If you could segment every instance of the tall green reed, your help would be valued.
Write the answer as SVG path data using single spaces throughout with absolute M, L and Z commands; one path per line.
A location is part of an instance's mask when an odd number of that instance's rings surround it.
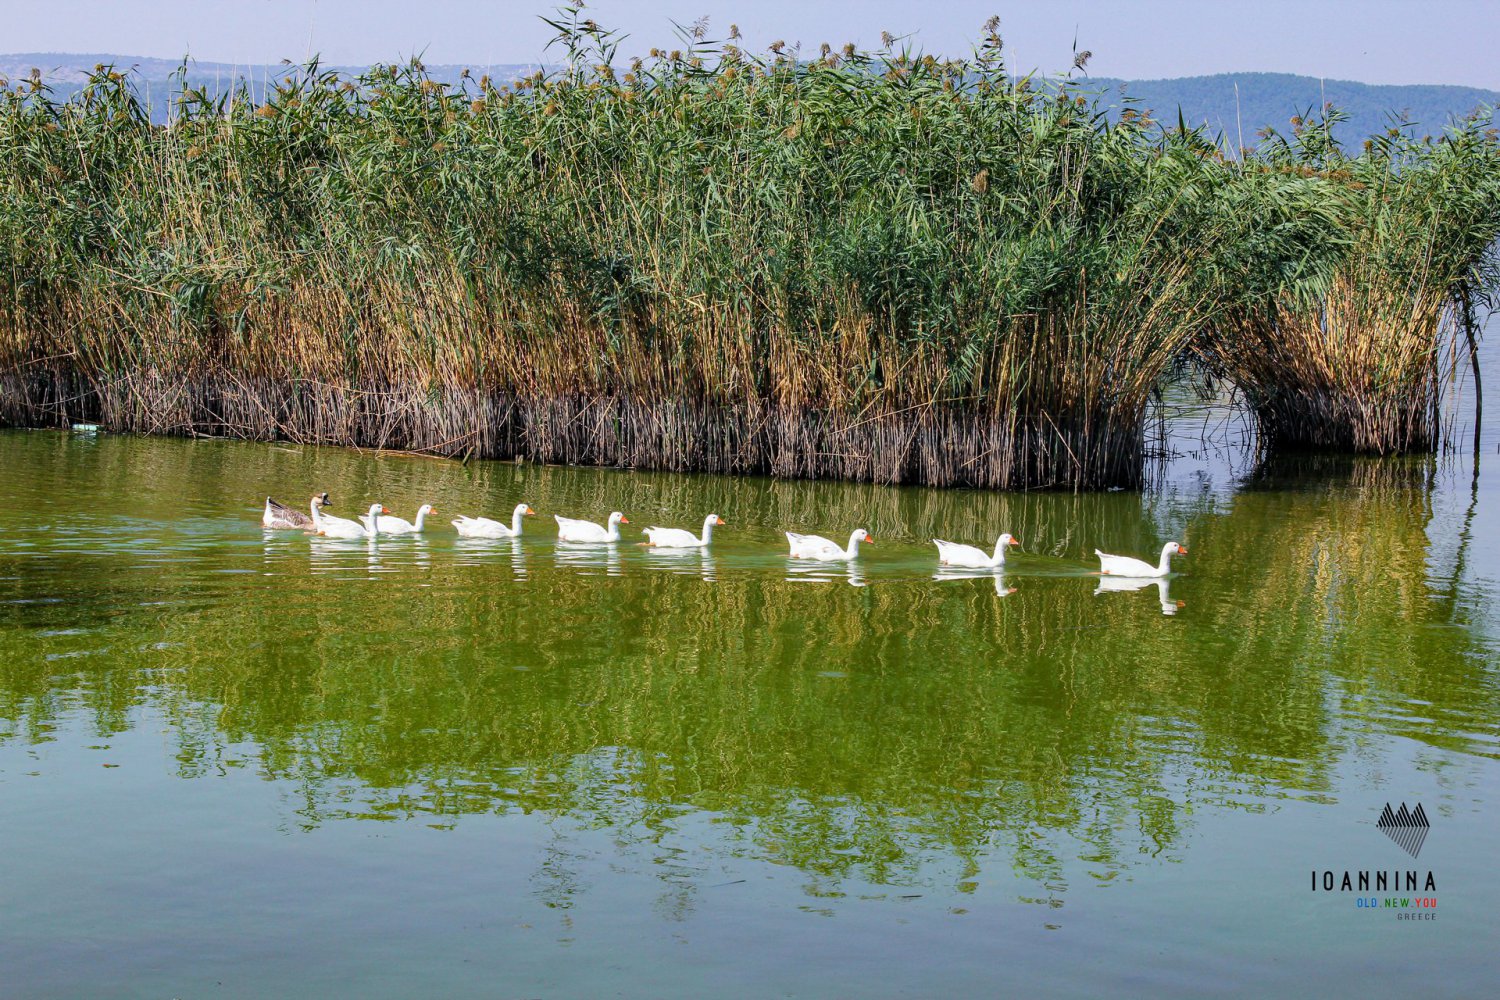
M 707 41 L 704 24 L 681 32 L 678 47 L 622 63 L 615 35 L 568 6 L 554 20 L 565 69 L 509 83 L 466 77 L 453 86 L 431 79 L 417 61 L 347 80 L 310 62 L 260 94 L 180 88 L 168 127 L 154 126 L 126 76 L 102 66 L 76 99 L 57 102 L 36 82 L 0 102 L 0 352 L 12 420 L 92 406 L 114 426 L 692 469 L 1010 487 L 1131 485 L 1141 477 L 1146 405 L 1164 370 L 1193 347 L 1250 385 L 1250 368 L 1226 361 L 1274 309 L 1319 301 L 1359 239 L 1348 169 L 1289 169 L 1271 154 L 1249 166 L 1231 162 L 1200 132 L 1162 127 L 1133 107 L 1116 122 L 1074 82 L 1012 78 L 992 24 L 968 60 L 943 60 L 888 42 L 877 52 L 826 48 L 816 57 Z M 1480 143 L 1462 168 L 1493 170 L 1493 144 Z M 1385 172 L 1403 184 L 1430 165 L 1420 157 Z M 1212 330 L 1241 330 L 1246 336 L 1204 341 Z

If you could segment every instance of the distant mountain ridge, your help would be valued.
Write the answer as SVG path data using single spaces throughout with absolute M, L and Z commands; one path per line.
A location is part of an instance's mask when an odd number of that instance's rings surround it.
M 33 69 L 40 70 L 44 80 L 52 85 L 77 85 L 98 65 L 113 65 L 121 71 L 135 71 L 144 80 L 166 80 L 177 71 L 183 60 L 104 53 L 30 53 L 0 54 L 0 74 L 14 83 L 29 77 Z M 205 61 L 188 58 L 189 77 L 195 79 L 212 79 L 216 76 L 228 77 L 234 73 L 260 78 L 263 74 L 273 77 L 286 72 L 287 68 L 296 63 L 252 64 Z M 533 71 L 543 66 L 539 63 L 495 64 L 489 67 L 481 64 L 426 65 L 427 70 L 436 77 L 456 77 L 466 68 L 477 74 L 493 70 Z M 332 64 L 324 60 L 322 66 L 351 74 L 364 72 L 371 64 L 349 65 Z
M 118 71 L 133 73 L 141 93 L 146 96 L 167 95 L 182 61 L 104 53 L 0 53 L 0 76 L 14 85 L 29 79 L 34 70 L 39 71 L 44 82 L 54 90 L 55 96 L 64 97 L 76 92 L 97 65 L 113 65 Z M 236 79 L 242 79 L 259 94 L 268 84 L 274 85 L 297 64 L 238 64 L 188 60 L 187 77 L 190 86 L 224 87 Z M 487 74 L 497 81 L 510 81 L 544 68 L 539 62 L 518 64 L 472 65 L 445 65 L 425 64 L 426 71 L 436 80 L 456 82 L 466 68 L 475 76 Z M 342 65 L 323 63 L 322 68 L 350 75 L 367 72 L 369 65 Z
M 1364 137 L 1384 131 L 1400 118 L 1414 124 L 1416 133 L 1438 135 L 1448 123 L 1479 108 L 1500 106 L 1500 91 L 1449 85 L 1378 85 L 1281 73 L 1247 72 L 1154 80 L 1128 80 L 1100 77 L 1077 77 L 1073 83 L 1118 108 L 1127 99 L 1152 110 L 1158 120 L 1175 125 L 1179 108 L 1189 126 L 1206 125 L 1211 134 L 1222 135 L 1229 146 L 1255 146 L 1258 132 L 1267 125 L 1287 133 L 1289 119 L 1331 103 L 1349 115 L 1349 120 L 1335 130 L 1336 137 L 1347 145 L 1357 145 Z M 14 83 L 27 79 L 35 68 L 60 97 L 73 93 L 96 64 L 112 64 L 122 71 L 134 71 L 141 91 L 164 116 L 166 101 L 156 102 L 156 95 L 165 95 L 181 61 L 100 53 L 0 53 L 0 76 Z M 187 75 L 192 86 L 225 86 L 231 79 L 244 78 L 258 91 L 287 73 L 287 64 L 252 65 L 190 61 Z M 425 68 L 434 79 L 455 82 L 466 67 L 476 76 L 487 72 L 496 81 L 514 80 L 544 67 L 540 63 L 481 65 L 429 65 Z M 369 66 L 327 66 L 348 74 L 363 73 Z
M 1316 113 L 1328 102 L 1350 117 L 1333 132 L 1342 144 L 1356 146 L 1366 137 L 1384 131 L 1401 120 L 1412 124 L 1416 135 L 1439 135 L 1449 123 L 1479 109 L 1500 106 L 1500 92 L 1452 85 L 1376 85 L 1287 74 L 1285 73 L 1231 73 L 1173 79 L 1128 81 L 1110 78 L 1084 78 L 1079 85 L 1103 93 L 1109 103 L 1118 105 L 1123 95 L 1139 102 L 1136 106 L 1152 109 L 1157 119 L 1175 126 L 1178 107 L 1190 128 L 1205 124 L 1213 135 L 1223 134 L 1231 147 L 1256 145 L 1258 130 L 1270 126 L 1287 135 L 1291 116 Z

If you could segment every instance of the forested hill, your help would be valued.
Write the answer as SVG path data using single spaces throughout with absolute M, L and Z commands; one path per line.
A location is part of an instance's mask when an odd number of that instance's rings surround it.
M 1103 95 L 1108 103 L 1120 107 L 1127 98 L 1152 111 L 1158 120 L 1175 125 L 1179 107 L 1188 125 L 1206 124 L 1213 134 L 1222 134 L 1231 146 L 1255 144 L 1257 131 L 1268 125 L 1287 132 L 1289 119 L 1330 102 L 1350 116 L 1335 132 L 1342 142 L 1356 146 L 1363 137 L 1387 129 L 1398 116 L 1414 124 L 1417 135 L 1438 134 L 1452 118 L 1465 116 L 1477 107 L 1500 105 L 1500 92 L 1448 85 L 1376 85 L 1287 74 L 1246 72 L 1159 80 L 1125 80 L 1098 77 L 1077 79 L 1075 84 Z M 58 96 L 67 96 L 96 64 L 110 64 L 135 73 L 141 92 L 151 98 L 156 115 L 164 115 L 165 99 L 178 61 L 111 54 L 0 53 L 0 75 L 13 83 L 25 80 L 36 68 Z M 288 71 L 285 65 L 248 66 L 194 61 L 189 67 L 189 81 L 195 86 L 223 87 L 237 77 L 250 81 L 257 93 Z M 515 79 L 539 68 L 537 63 L 469 67 L 476 76 L 485 72 L 498 82 Z M 431 65 L 426 69 L 436 79 L 456 82 L 465 66 Z M 365 66 L 332 67 L 348 73 L 363 72 Z
M 1349 116 L 1349 120 L 1334 130 L 1341 143 L 1357 145 L 1365 137 L 1387 129 L 1399 118 L 1414 124 L 1416 135 L 1438 135 L 1451 119 L 1465 116 L 1480 106 L 1500 106 L 1500 92 L 1466 87 L 1439 85 L 1375 85 L 1278 73 L 1226 73 L 1217 75 L 1158 80 L 1083 79 L 1078 85 L 1104 93 L 1111 104 L 1120 105 L 1123 95 L 1152 110 L 1157 119 L 1174 125 L 1179 107 L 1188 126 L 1207 125 L 1212 133 L 1224 135 L 1232 146 L 1255 144 L 1257 131 L 1268 125 L 1288 134 L 1290 117 L 1309 113 L 1329 102 Z
M 0 55 L 0 76 L 14 85 L 27 80 L 36 69 L 57 97 L 65 97 L 78 89 L 96 65 L 110 65 L 122 72 L 131 73 L 141 94 L 151 99 L 154 118 L 164 114 L 165 97 L 170 93 L 181 61 L 105 53 L 18 53 Z M 237 78 L 252 88 L 257 98 L 295 68 L 288 64 L 251 65 L 195 61 L 188 63 L 188 83 L 194 87 L 207 86 L 211 92 L 228 87 Z M 466 68 L 476 77 L 487 74 L 498 82 L 509 82 L 542 68 L 540 63 L 460 66 L 456 65 L 425 65 L 426 72 L 437 80 L 456 82 Z M 369 67 L 324 64 L 324 68 L 351 75 L 364 73 Z

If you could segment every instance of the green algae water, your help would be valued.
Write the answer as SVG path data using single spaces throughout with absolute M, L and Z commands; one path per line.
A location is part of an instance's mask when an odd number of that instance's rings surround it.
M 1480 996 L 1494 989 L 1495 828 L 1500 824 L 1500 465 L 1459 460 L 1307 460 L 1241 468 L 1189 452 L 1143 494 L 1002 494 L 456 462 L 293 446 L 13 431 L 0 433 L 0 988 L 6 997 L 810 996 L 1348 994 L 1373 984 L 1381 995 Z M 423 537 L 346 543 L 259 527 L 264 494 L 298 506 L 320 489 L 349 517 L 378 500 L 408 519 L 423 501 L 440 509 Z M 1190 549 L 1167 584 L 1101 589 L 1093 548 L 1152 557 L 1171 538 Z M 1003 575 L 937 572 L 933 536 L 990 547 L 1001 530 L 1023 540 Z M 861 526 L 877 540 L 852 567 L 787 560 L 783 529 L 845 537 Z M 709 552 L 665 553 L 633 544 L 650 523 L 696 528 L 710 511 L 726 519 Z M 519 543 L 462 540 L 447 523 L 459 513 L 502 518 L 521 500 L 538 510 Z M 617 509 L 631 518 L 624 545 L 559 547 L 551 514 L 602 520 Z M 1422 806 L 1431 827 L 1415 858 L 1377 824 L 1385 805 Z

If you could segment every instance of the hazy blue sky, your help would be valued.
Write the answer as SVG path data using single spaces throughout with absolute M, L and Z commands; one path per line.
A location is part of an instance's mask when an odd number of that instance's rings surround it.
M 1095 54 L 1089 69 L 1096 75 L 1148 78 L 1250 70 L 1282 71 L 1376 83 L 1453 83 L 1500 90 L 1500 0 L 1197 0 L 1038 0 L 817 2 L 806 0 L 600 0 L 589 5 L 595 19 L 631 34 L 622 51 L 672 44 L 671 21 L 688 22 L 706 13 L 718 38 L 736 21 L 756 49 L 779 38 L 815 49 L 819 43 L 877 43 L 881 30 L 910 34 L 928 51 L 964 54 L 989 13 L 999 14 L 1013 68 L 1060 71 L 1070 62 L 1073 39 Z M 485 64 L 541 61 L 550 31 L 536 19 L 552 5 L 534 0 L 238 0 L 226 3 L 198 0 L 7 0 L 0 18 L 0 51 L 110 52 L 173 58 L 189 53 L 204 61 L 261 62 L 302 58 L 310 48 L 334 63 L 366 63 L 424 50 L 429 63 Z

